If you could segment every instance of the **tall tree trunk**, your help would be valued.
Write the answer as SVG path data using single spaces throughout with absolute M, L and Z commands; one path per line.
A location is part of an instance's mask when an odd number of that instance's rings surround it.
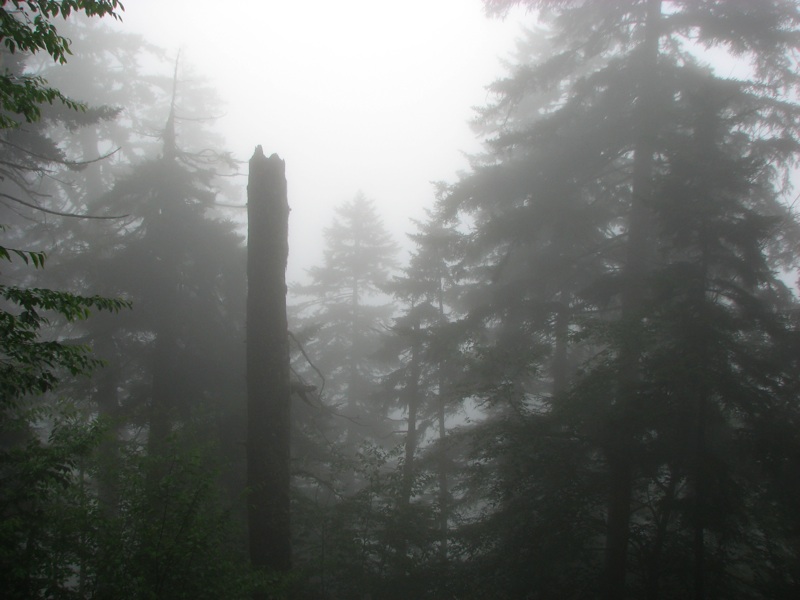
M 694 566 L 694 600 L 702 600 L 706 597 L 705 566 L 705 531 L 706 515 L 708 503 L 706 489 L 706 430 L 708 394 L 706 385 L 701 374 L 694 394 L 696 415 L 694 448 L 695 456 L 695 462 L 692 476 L 694 492 L 694 540 L 693 544 Z M 706 355 L 704 343 L 698 350 L 699 355 Z
M 659 587 L 662 568 L 661 561 L 670 522 L 675 501 L 675 492 L 679 477 L 670 468 L 669 480 L 660 507 L 660 511 L 655 514 L 656 530 L 654 540 L 647 558 L 647 570 L 645 580 L 646 600 L 658 600 L 660 591 Z
M 108 424 L 109 429 L 99 445 L 97 454 L 100 468 L 100 474 L 97 481 L 99 506 L 103 514 L 109 517 L 117 513 L 119 499 L 117 473 L 119 466 L 119 404 L 117 391 L 119 376 L 117 360 L 113 359 L 101 372 L 96 397 L 98 416 Z
M 288 257 L 288 207 L 285 162 L 276 155 L 266 158 L 260 145 L 249 162 L 248 197 L 248 239 L 247 366 L 248 418 L 247 429 L 247 498 L 250 560 L 253 566 L 266 571 L 286 572 L 291 569 L 290 486 L 290 377 L 285 273 Z
M 176 372 L 176 355 L 178 351 L 176 318 L 179 307 L 179 301 L 176 289 L 177 269 L 173 262 L 165 260 L 165 266 L 153 274 L 153 285 L 163 300 L 164 306 L 158 316 L 155 327 L 156 336 L 151 361 L 152 379 L 148 411 L 148 427 L 147 450 L 149 464 L 146 476 L 146 491 L 151 512 L 155 515 L 163 513 L 166 500 L 159 489 L 168 471 L 168 459 L 170 452 L 170 439 L 177 416 L 181 390 Z M 154 225 L 159 246 L 169 248 L 160 244 L 167 226 L 162 222 Z M 171 252 L 165 251 L 163 256 L 168 257 Z
M 178 393 L 173 359 L 176 349 L 172 327 L 166 324 L 158 330 L 153 357 L 153 374 L 148 423 L 148 456 L 158 461 L 164 459 L 175 416 L 175 406 Z
M 439 536 L 440 540 L 439 551 L 439 557 L 442 563 L 446 563 L 448 556 L 448 531 L 449 509 L 448 464 L 446 449 L 446 403 L 447 399 L 446 388 L 446 380 L 447 365 L 446 358 L 441 357 L 438 362 L 438 403 L 437 410 L 439 451 L 438 464 L 438 498 L 440 510 L 438 516 Z M 443 276 L 440 272 L 437 296 L 439 325 L 443 327 L 446 322 L 443 297 L 444 293 Z
M 448 545 L 449 497 L 448 474 L 448 464 L 446 450 L 446 413 L 445 408 L 446 400 L 444 376 L 444 367 L 440 362 L 439 371 L 438 420 L 438 441 L 439 445 L 438 476 L 438 493 L 439 511 L 438 522 L 440 544 L 439 549 L 439 558 L 444 563 L 448 558 Z
M 709 340 L 714 333 L 710 330 L 710 319 L 707 292 L 709 275 L 710 243 L 709 225 L 703 211 L 697 218 L 701 219 L 699 234 L 699 264 L 689 309 L 689 320 L 694 321 L 688 328 L 687 356 L 691 357 L 690 369 L 697 369 L 690 381 L 693 387 L 691 395 L 695 404 L 694 445 L 694 464 L 691 476 L 694 495 L 694 540 L 693 544 L 694 564 L 694 600 L 703 600 L 706 596 L 705 531 L 708 507 L 707 488 L 707 454 L 706 431 L 710 396 L 708 370 L 712 362 L 709 354 Z M 713 90 L 700 94 L 701 107 L 695 128 L 698 162 L 717 154 L 717 144 L 721 105 L 715 102 Z M 706 205 L 711 201 L 712 188 L 703 177 L 697 192 L 697 202 Z
M 634 150 L 631 208 L 627 226 L 627 243 L 624 287 L 621 302 L 621 319 L 626 333 L 619 354 L 619 382 L 616 406 L 612 407 L 606 444 L 606 456 L 609 472 L 609 489 L 604 576 L 605 597 L 609 600 L 619 600 L 625 597 L 625 586 L 633 478 L 634 431 L 630 430 L 631 413 L 637 412 L 640 373 L 638 365 L 642 349 L 640 340 L 641 310 L 644 283 L 650 246 L 651 220 L 649 204 L 653 189 L 652 182 L 657 131 L 655 106 L 662 0 L 647 0 L 643 39 L 640 49 L 638 102 L 636 115 L 638 134 Z
M 148 456 L 153 459 L 150 486 L 151 493 L 156 491 L 156 486 L 165 474 L 164 465 L 169 438 L 175 420 L 180 386 L 175 371 L 175 359 L 179 328 L 177 322 L 181 308 L 178 287 L 181 279 L 179 262 L 180 250 L 176 245 L 173 228 L 178 225 L 180 218 L 179 208 L 175 201 L 181 196 L 176 187 L 174 172 L 176 156 L 174 120 L 174 89 L 173 102 L 163 134 L 164 140 L 162 162 L 166 179 L 159 187 L 157 201 L 158 215 L 154 217 L 149 227 L 150 243 L 156 248 L 160 248 L 160 255 L 155 259 L 162 264 L 154 267 L 152 284 L 163 305 L 156 318 L 156 334 L 152 368 L 153 375 L 150 402 L 148 444 Z M 159 505 L 153 495 L 154 510 L 159 510 Z M 172 85 L 177 85 L 175 77 Z
M 418 319 L 411 328 L 411 355 L 407 381 L 404 391 L 408 412 L 407 430 L 404 451 L 404 458 L 400 496 L 398 504 L 400 521 L 398 550 L 401 569 L 400 577 L 405 577 L 411 572 L 413 567 L 408 552 L 408 536 L 404 526 L 413 518 L 409 511 L 413 490 L 413 484 L 415 472 L 415 456 L 418 443 L 417 418 L 419 402 L 419 383 L 421 370 L 420 363 L 420 327 Z
M 418 320 L 411 328 L 411 360 L 407 384 L 405 390 L 408 412 L 408 420 L 403 470 L 402 474 L 401 509 L 406 512 L 410 504 L 412 493 L 415 466 L 414 464 L 417 445 L 417 417 L 419 398 L 420 359 L 419 355 L 420 345 L 420 326 Z
M 358 276 L 354 276 L 352 285 L 351 308 L 351 347 L 349 360 L 348 401 L 351 411 L 360 409 L 361 396 L 359 366 L 361 355 L 360 330 L 359 324 L 360 300 L 359 295 L 360 293 Z M 358 248 L 358 242 L 356 242 L 356 248 Z

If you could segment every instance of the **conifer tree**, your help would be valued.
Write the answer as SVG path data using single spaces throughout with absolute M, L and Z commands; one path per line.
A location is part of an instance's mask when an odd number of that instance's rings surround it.
M 405 407 L 408 417 L 408 430 L 406 435 L 401 504 L 409 504 L 412 491 L 412 484 L 417 475 L 415 454 L 420 445 L 428 441 L 426 450 L 436 456 L 428 465 L 436 474 L 437 489 L 435 495 L 438 513 L 437 526 L 440 558 L 445 559 L 447 552 L 448 475 L 451 470 L 447 457 L 447 416 L 460 406 L 454 390 L 454 378 L 459 366 L 459 350 L 457 341 L 453 337 L 453 321 L 456 317 L 454 302 L 460 289 L 454 275 L 454 266 L 463 248 L 463 237 L 452 227 L 442 226 L 437 217 L 430 212 L 425 222 L 414 222 L 417 230 L 409 236 L 416 246 L 402 275 L 395 277 L 389 289 L 404 307 L 393 328 L 394 335 L 388 339 L 383 353 L 401 356 L 401 364 L 385 381 L 396 389 L 400 405 Z
M 443 568 L 447 558 L 449 495 L 448 479 L 453 470 L 447 452 L 447 419 L 458 406 L 450 392 L 451 375 L 458 365 L 457 345 L 448 339 L 454 284 L 451 267 L 461 237 L 449 228 L 443 228 L 430 216 L 425 223 L 415 222 L 417 231 L 409 236 L 415 244 L 409 263 L 387 286 L 401 308 L 377 355 L 392 368 L 383 378 L 381 387 L 395 421 L 406 420 L 402 448 L 397 450 L 396 469 L 385 474 L 394 492 L 387 509 L 385 537 L 392 549 L 386 553 L 387 575 L 382 593 L 408 597 L 422 594 L 426 588 L 419 576 L 429 583 L 442 579 Z
M 753 540 L 768 535 L 769 522 L 745 530 L 733 524 L 748 514 L 764 480 L 735 465 L 756 464 L 760 435 L 797 410 L 784 391 L 794 388 L 794 355 L 785 344 L 797 334 L 787 316 L 795 300 L 775 273 L 796 264 L 796 222 L 784 205 L 783 176 L 796 157 L 796 106 L 790 98 L 798 83 L 793 59 L 800 16 L 795 2 L 779 0 L 756 4 L 643 0 L 617 3 L 523 2 L 538 12 L 546 40 L 543 55 L 515 66 L 510 77 L 495 84 L 498 102 L 482 114 L 486 126 L 498 125 L 485 155 L 443 201 L 443 214 L 471 224 L 473 245 L 463 262 L 471 288 L 465 296 L 475 367 L 474 396 L 483 399 L 489 416 L 475 431 L 477 479 L 495 500 L 494 509 L 476 529 L 509 536 L 471 554 L 474 564 L 503 565 L 510 598 L 529 593 L 591 595 L 600 587 L 605 598 L 763 594 L 763 585 L 731 578 L 744 551 L 760 574 L 772 570 Z M 698 45 L 723 49 L 751 68 L 739 79 L 715 73 L 698 58 Z M 580 566 L 569 580 L 546 568 L 528 573 L 513 564 L 504 548 Z M 736 506 L 721 504 L 732 481 L 747 491 Z M 670 569 L 692 564 L 692 583 L 673 577 Z M 603 560 L 585 551 L 598 537 L 604 540 Z M 489 12 L 501 12 L 517 2 L 487 1 Z M 570 523 L 563 518 L 566 510 L 580 516 Z M 559 522 L 566 530 L 548 535 Z M 495 527 L 510 518 L 513 528 Z M 751 542 L 731 543 L 732 535 Z
M 316 325 L 315 337 L 306 346 L 316 365 L 326 376 L 327 402 L 341 407 L 340 411 L 365 427 L 371 426 L 382 411 L 373 405 L 371 396 L 378 377 L 377 366 L 373 356 L 377 349 L 381 328 L 387 323 L 393 309 L 381 293 L 396 265 L 397 247 L 384 227 L 373 202 L 359 192 L 352 200 L 344 203 L 338 208 L 332 224 L 324 232 L 325 246 L 322 265 L 309 269 L 310 283 L 294 288 L 297 294 L 308 297 L 308 310 L 302 313 L 303 322 Z
M 301 303 L 295 306 L 290 325 L 305 354 L 297 362 L 296 374 L 318 385 L 317 393 L 296 404 L 293 454 L 297 493 L 298 564 L 310 563 L 319 575 L 311 584 L 321 593 L 337 593 L 347 596 L 374 589 L 377 571 L 383 567 L 373 556 L 383 553 L 383 508 L 394 500 L 379 473 L 388 459 L 384 448 L 393 446 L 393 428 L 386 416 L 388 408 L 378 395 L 380 378 L 385 368 L 376 355 L 393 311 L 383 290 L 396 264 L 397 248 L 383 225 L 373 202 L 360 193 L 337 208 L 332 224 L 324 232 L 323 264 L 309 270 L 310 283 L 291 288 Z

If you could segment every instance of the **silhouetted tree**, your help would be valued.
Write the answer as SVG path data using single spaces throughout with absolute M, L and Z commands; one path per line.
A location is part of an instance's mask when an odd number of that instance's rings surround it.
M 476 535 L 467 545 L 468 564 L 483 567 L 496 596 L 518 597 L 532 592 L 563 597 L 595 595 L 600 581 L 604 597 L 763 594 L 763 584 L 733 579 L 742 552 L 752 557 L 747 567 L 764 574 L 772 570 L 755 540 L 772 528 L 768 518 L 752 529 L 736 527 L 737 519 L 758 520 L 750 508 L 764 485 L 762 477 L 739 467 L 758 463 L 757 452 L 744 461 L 745 447 L 755 452 L 762 433 L 798 410 L 785 394 L 796 385 L 792 370 L 796 358 L 785 344 L 797 334 L 786 317 L 794 301 L 775 273 L 798 258 L 790 245 L 797 225 L 783 204 L 782 176 L 795 158 L 797 106 L 772 96 L 776 89 L 796 89 L 798 80 L 791 67 L 799 15 L 795 2 L 768 2 L 758 6 L 719 2 L 664 2 L 651 0 L 613 4 L 524 2 L 540 12 L 543 55 L 513 67 L 510 77 L 495 84 L 498 101 L 482 113 L 483 125 L 497 127 L 486 152 L 443 201 L 442 215 L 462 220 L 472 243 L 464 255 L 466 319 L 472 363 L 470 390 L 487 415 L 474 431 L 475 490 L 488 491 L 492 509 L 463 529 L 499 537 L 480 546 Z M 725 79 L 702 65 L 687 41 L 691 31 L 704 45 L 724 48 L 752 67 L 748 79 Z M 722 502 L 731 481 L 749 491 L 737 506 Z M 693 565 L 693 588 L 671 574 L 680 565 Z M 585 550 L 604 538 L 604 560 Z M 530 555 L 554 566 L 528 570 Z M 500 11 L 517 2 L 486 2 L 489 10 Z M 473 499 L 472 516 L 488 500 L 479 493 Z M 792 454 L 792 437 L 786 436 L 784 451 Z M 756 372 L 772 383 L 755 384 Z M 568 574 L 555 565 L 573 564 Z
M 389 597 L 418 596 L 444 582 L 444 569 L 447 559 L 450 494 L 448 481 L 455 471 L 448 447 L 446 419 L 461 407 L 453 381 L 461 363 L 458 343 L 453 337 L 453 301 L 458 289 L 453 273 L 453 264 L 460 256 L 462 238 L 457 231 L 440 225 L 430 214 L 425 223 L 415 222 L 416 231 L 409 236 L 415 245 L 407 267 L 386 286 L 401 308 L 377 355 L 395 368 L 383 377 L 383 386 L 394 412 L 406 417 L 405 437 L 397 470 L 386 477 L 396 479 L 396 490 L 387 521 L 385 535 L 390 547 L 385 559 L 389 573 L 378 595 Z

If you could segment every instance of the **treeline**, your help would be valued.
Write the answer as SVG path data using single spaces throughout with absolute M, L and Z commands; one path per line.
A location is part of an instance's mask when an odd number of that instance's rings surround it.
M 245 598 L 258 588 L 275 598 L 795 598 L 800 590 L 800 342 L 797 271 L 800 234 L 791 188 L 798 155 L 800 7 L 795 0 L 566 2 L 484 0 L 488 14 L 501 15 L 516 3 L 529 6 L 533 25 L 474 123 L 486 146 L 456 183 L 438 185 L 426 218 L 413 224 L 406 261 L 364 193 L 342 203 L 324 234 L 323 261 L 289 291 L 293 390 L 293 571 L 288 574 L 251 574 L 244 552 L 244 241 L 227 208 L 233 192 L 220 177 L 237 166 L 226 153 L 192 150 L 219 146 L 189 113 L 210 101 L 177 77 L 156 78 L 138 68 L 144 52 L 160 52 L 140 40 L 81 22 L 73 25 L 76 55 L 45 77 L 71 98 L 89 98 L 95 107 L 80 113 L 55 101 L 31 122 L 2 105 L 11 122 L 0 134 L 4 251 L 17 267 L 43 258 L 27 249 L 49 249 L 46 270 L 16 269 L 3 274 L 3 328 L 0 569 L 13 598 Z M 43 282 L 64 291 L 63 302 L 27 301 L 12 290 L 37 291 Z M 36 59 L 5 46 L 3 61 L 21 77 Z M 80 343 L 106 364 L 87 379 L 66 377 L 93 369 Z M 709 65 L 709 54 L 736 60 L 736 73 Z M 5 342 L 22 330 L 31 334 L 19 348 Z M 119 311 L 81 319 L 89 307 Z M 46 309 L 67 318 L 42 321 Z
M 355 464 L 324 460 L 308 475 L 316 452 L 298 447 L 298 515 L 308 515 L 298 526 L 299 554 L 318 567 L 310 579 L 322 597 L 435 598 L 790 598 L 798 592 L 798 385 L 797 222 L 790 185 L 798 152 L 797 2 L 524 2 L 538 13 L 537 25 L 521 42 L 507 75 L 491 85 L 494 101 L 480 111 L 475 123 L 487 145 L 456 184 L 442 185 L 427 217 L 410 236 L 415 249 L 399 274 L 379 265 L 391 249 L 380 226 L 364 233 L 376 211 L 360 198 L 344 205 L 328 233 L 324 265 L 310 272 L 312 283 L 298 290 L 320 304 L 303 312 L 308 352 L 324 375 L 332 429 L 319 428 L 325 445 L 359 457 Z M 708 49 L 736 61 L 735 76 L 707 64 Z M 363 297 L 369 286 L 395 298 L 392 319 L 376 294 L 370 303 Z M 516 2 L 486 2 L 489 12 L 501 14 Z M 319 376 L 307 369 L 304 377 L 317 383 Z

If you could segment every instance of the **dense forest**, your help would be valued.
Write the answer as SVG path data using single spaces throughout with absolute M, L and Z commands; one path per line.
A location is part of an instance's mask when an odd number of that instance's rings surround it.
M 288 323 L 269 344 L 288 349 L 290 425 L 267 423 L 263 438 L 287 440 L 288 489 L 276 479 L 256 492 L 249 467 L 257 441 L 247 384 L 258 366 L 248 365 L 253 255 L 249 256 L 241 162 L 223 147 L 210 119 L 220 100 L 200 76 L 180 76 L 192 67 L 141 38 L 106 26 L 125 11 L 117 0 L 13 0 L 0 6 L 0 588 L 7 599 L 338 599 L 792 599 L 800 597 L 800 224 L 796 209 L 800 127 L 800 3 L 796 0 L 483 0 L 487 18 L 500 18 L 516 5 L 527 7 L 530 26 L 472 122 L 484 148 L 456 180 L 434 185 L 425 218 L 411 223 L 406 240 L 392 239 L 377 202 L 358 190 L 339 204 L 322 237 L 322 260 L 288 288 Z M 258 557 L 251 511 L 260 493 L 289 497 L 290 509 L 262 544 L 289 552 L 280 559 Z

